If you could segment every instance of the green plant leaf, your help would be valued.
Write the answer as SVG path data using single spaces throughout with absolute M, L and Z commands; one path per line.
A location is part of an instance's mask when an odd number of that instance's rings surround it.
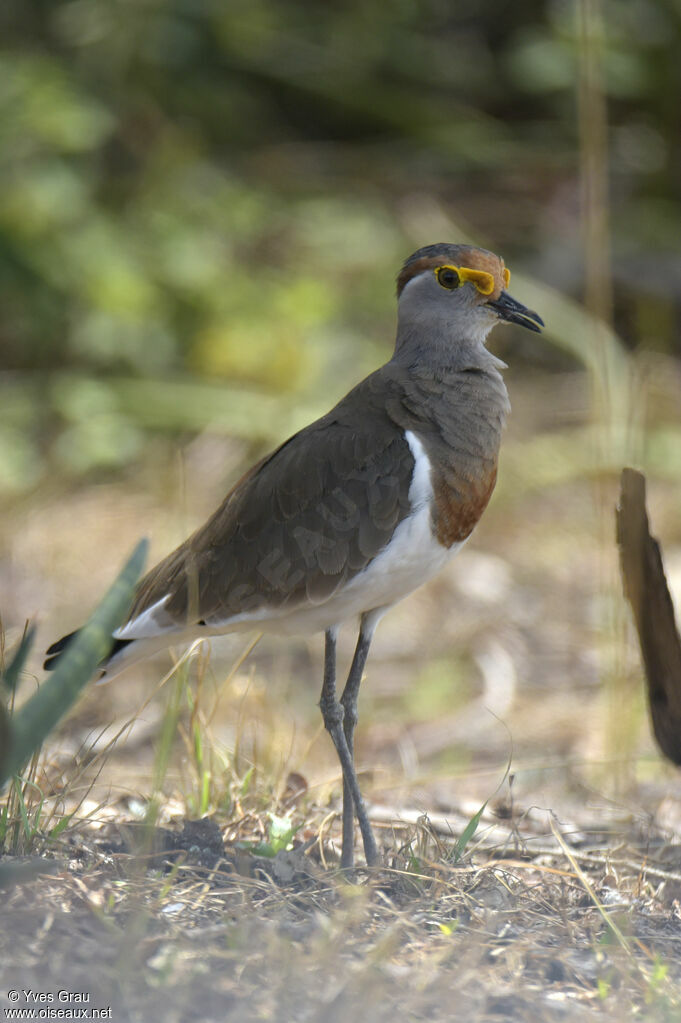
M 4 766 L 9 754 L 11 729 L 9 715 L 3 703 L 0 702 L 0 778 L 4 777 Z
M 251 765 L 248 769 L 241 783 L 240 790 L 240 795 L 243 797 L 247 795 L 249 791 L 254 771 L 254 765 Z
M 268 830 L 269 845 L 275 855 L 280 851 L 287 849 L 295 836 L 301 825 L 293 826 L 289 817 L 280 817 L 270 812 L 270 824 Z
M 35 632 L 35 627 L 31 626 L 25 632 L 20 642 L 13 655 L 12 659 L 2 675 L 2 682 L 5 688 L 8 692 L 12 692 L 16 690 L 20 676 L 33 643 Z
M 467 846 L 478 828 L 482 815 L 487 807 L 487 799 L 469 821 L 456 843 L 452 855 L 452 859 L 456 862 L 462 857 Z
M 253 855 L 270 858 L 274 858 L 279 852 L 287 850 L 302 825 L 292 826 L 290 818 L 286 817 L 281 817 L 269 812 L 270 823 L 268 829 L 268 840 L 264 842 L 252 843 L 248 842 L 238 843 L 238 847 L 249 850 Z
M 118 577 L 87 623 L 68 647 L 51 677 L 43 683 L 37 692 L 14 716 L 9 725 L 9 740 L 5 754 L 0 763 L 0 786 L 19 770 L 73 704 L 81 691 L 111 647 L 113 631 L 122 623 L 131 603 L 134 588 L 143 568 L 147 549 L 147 540 L 141 540 Z
M 49 832 L 49 837 L 53 839 L 59 836 L 66 828 L 70 823 L 74 815 L 72 812 L 63 816 Z

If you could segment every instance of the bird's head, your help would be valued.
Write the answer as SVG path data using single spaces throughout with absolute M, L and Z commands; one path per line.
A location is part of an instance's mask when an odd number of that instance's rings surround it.
M 483 342 L 493 326 L 500 321 L 516 323 L 539 333 L 544 325 L 540 316 L 520 303 L 508 293 L 510 274 L 502 259 L 491 252 L 473 246 L 441 243 L 420 248 L 406 260 L 397 278 L 397 290 L 400 320 L 412 327 L 419 322 L 426 330 L 429 324 L 444 323 L 455 336 Z

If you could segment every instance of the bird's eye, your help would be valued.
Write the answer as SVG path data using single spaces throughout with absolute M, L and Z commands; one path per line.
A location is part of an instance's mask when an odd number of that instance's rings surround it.
M 445 266 L 437 269 L 436 274 L 438 283 L 443 287 L 449 290 L 453 290 L 459 287 L 460 281 L 459 275 L 455 269 Z

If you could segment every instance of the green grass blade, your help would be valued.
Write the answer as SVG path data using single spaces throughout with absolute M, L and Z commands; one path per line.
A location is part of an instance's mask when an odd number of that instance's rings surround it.
M 24 795 L 21 778 L 17 777 L 16 780 L 19 809 L 25 838 L 30 840 L 39 830 L 44 802 L 44 796 L 40 793 L 40 799 L 36 808 L 32 807 L 30 813 Z
M 0 701 L 0 778 L 4 778 L 4 766 L 9 754 L 11 733 L 11 728 L 10 717 L 3 703 Z M 0 780 L 0 788 L 2 783 Z
M 73 813 L 69 813 L 60 819 L 57 823 L 48 833 L 50 838 L 54 839 L 62 833 L 70 823 L 74 815 Z
M 2 676 L 2 682 L 6 690 L 10 693 L 16 690 L 20 676 L 33 643 L 35 631 L 35 627 L 31 626 L 24 634 L 9 664 L 6 668 Z
M 203 772 L 202 779 L 200 806 L 200 816 L 204 816 L 207 812 L 210 805 L 211 785 L 212 776 L 210 771 L 207 770 Z
M 129 609 L 135 585 L 142 571 L 147 549 L 147 540 L 141 540 L 120 574 L 85 626 L 66 650 L 53 674 L 11 720 L 8 749 L 0 765 L 0 785 L 19 770 L 73 704 L 84 686 L 91 678 L 100 662 L 111 649 L 111 634 L 122 622 Z
M 463 855 L 465 850 L 475 833 L 479 825 L 482 816 L 488 804 L 486 800 L 469 821 L 456 843 L 453 850 L 452 858 L 456 863 Z

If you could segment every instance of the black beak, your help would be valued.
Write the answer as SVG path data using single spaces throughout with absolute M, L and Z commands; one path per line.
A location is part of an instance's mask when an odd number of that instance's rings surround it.
M 504 291 L 497 300 L 489 302 L 488 305 L 495 310 L 500 320 L 519 324 L 535 332 L 540 332 L 545 323 L 537 313 L 527 308 Z

